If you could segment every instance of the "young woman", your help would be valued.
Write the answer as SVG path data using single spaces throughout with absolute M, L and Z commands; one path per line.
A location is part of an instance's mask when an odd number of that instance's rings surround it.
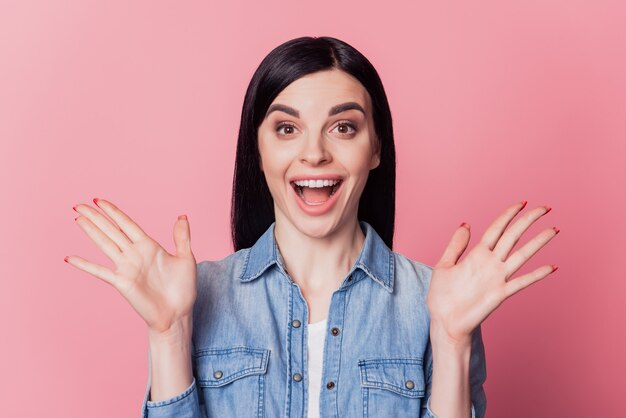
M 551 209 L 542 205 L 532 209 L 507 228 L 527 202 L 511 204 L 489 227 L 477 245 L 459 262 L 469 242 L 470 228 L 464 223 L 456 229 L 438 264 L 433 268 L 392 251 L 395 201 L 395 155 L 391 115 L 382 83 L 370 62 L 350 45 L 331 37 L 302 37 L 279 45 L 263 60 L 250 82 L 244 101 L 237 150 L 232 203 L 232 235 L 235 252 L 222 260 L 197 263 L 191 250 L 189 221 L 183 214 L 174 225 L 175 254 L 169 254 L 111 201 L 93 199 L 106 216 L 86 203 L 75 206 L 78 224 L 116 265 L 115 271 L 74 256 L 65 258 L 69 263 L 113 285 L 148 324 L 150 372 L 142 416 L 159 417 L 484 417 L 486 401 L 483 385 L 487 375 L 480 323 L 507 298 L 557 269 L 549 264 L 517 278 L 510 277 L 559 231 L 555 228 L 546 229 L 510 255 L 512 248 L 527 228 Z

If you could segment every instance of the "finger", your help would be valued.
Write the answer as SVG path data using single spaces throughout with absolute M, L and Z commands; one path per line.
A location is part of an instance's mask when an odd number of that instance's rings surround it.
M 488 228 L 483 235 L 479 243 L 486 246 L 491 250 L 494 248 L 507 226 L 511 221 L 525 206 L 527 202 L 523 201 L 511 206 L 499 215 L 496 219 Z
M 458 260 L 467 247 L 471 236 L 470 227 L 467 223 L 462 223 L 454 233 L 448 245 L 439 261 L 435 267 L 450 267 L 456 264 Z
M 553 272 L 557 269 L 557 265 L 546 265 L 548 266 L 543 266 L 531 272 L 514 279 L 509 280 L 505 285 L 505 299 L 536 282 L 544 278 L 549 274 Z
M 539 206 L 526 213 L 517 221 L 507 229 L 497 243 L 493 251 L 494 253 L 498 255 L 501 261 L 504 261 L 508 256 L 510 252 L 526 230 L 538 219 L 551 210 L 551 208 L 544 206 Z
M 133 243 L 141 239 L 147 235 L 132 219 L 111 202 L 103 199 L 94 198 L 94 203 L 106 213 L 120 228 L 129 238 Z
M 118 246 L 90 220 L 84 216 L 78 216 L 75 220 L 78 225 L 111 260 L 117 265 L 121 259 L 123 254 Z
M 515 252 L 505 261 L 505 265 L 507 272 L 507 277 L 509 277 L 516 271 L 538 251 L 552 239 L 560 230 L 554 226 L 553 228 L 549 228 L 543 231 Z
M 189 223 L 186 215 L 180 215 L 174 226 L 174 238 L 176 249 L 176 257 L 188 257 L 191 255 L 190 232 Z
M 104 266 L 94 263 L 88 261 L 81 257 L 77 256 L 69 256 L 65 258 L 65 261 L 77 268 L 90 274 L 116 287 L 117 279 L 113 271 Z
M 87 218 L 104 233 L 117 245 L 122 252 L 128 248 L 132 243 L 128 237 L 120 230 L 116 224 L 103 215 L 97 210 L 86 204 L 79 204 L 74 206 L 74 210 Z

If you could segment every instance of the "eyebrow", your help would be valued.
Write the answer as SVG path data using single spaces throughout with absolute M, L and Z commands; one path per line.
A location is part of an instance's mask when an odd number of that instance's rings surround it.
M 347 102 L 332 107 L 329 111 L 328 116 L 332 116 L 343 112 L 349 110 L 353 109 L 357 110 L 361 112 L 365 115 L 365 111 L 362 106 L 355 102 Z M 294 117 L 299 118 L 299 111 L 291 107 L 285 105 L 279 104 L 272 104 L 269 108 L 266 114 L 266 119 L 272 111 L 281 111 L 286 113 Z

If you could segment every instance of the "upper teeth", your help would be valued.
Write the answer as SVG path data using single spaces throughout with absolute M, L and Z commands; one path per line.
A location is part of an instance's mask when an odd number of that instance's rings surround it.
M 332 186 L 333 186 L 339 183 L 339 180 L 299 180 L 294 182 L 296 185 L 301 187 L 318 188 Z

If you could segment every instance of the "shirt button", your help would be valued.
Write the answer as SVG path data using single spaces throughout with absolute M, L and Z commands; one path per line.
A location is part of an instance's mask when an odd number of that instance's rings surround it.
M 411 380 L 407 380 L 405 383 L 405 387 L 410 390 L 414 388 L 415 386 L 414 382 Z
M 331 332 L 333 336 L 337 336 L 339 333 L 339 329 L 337 327 L 333 327 L 331 330 Z
M 335 384 L 333 381 L 329 381 L 331 382 L 328 382 L 326 386 L 329 390 L 334 388 Z
M 301 326 L 301 322 L 298 320 L 296 319 L 292 321 L 292 326 L 295 328 L 299 328 Z
M 293 380 L 297 382 L 300 382 L 302 379 L 302 375 L 298 373 L 297 373 L 293 375 Z
M 219 370 L 218 370 L 214 372 L 214 375 L 213 373 L 214 378 L 219 379 L 223 377 L 223 372 Z

